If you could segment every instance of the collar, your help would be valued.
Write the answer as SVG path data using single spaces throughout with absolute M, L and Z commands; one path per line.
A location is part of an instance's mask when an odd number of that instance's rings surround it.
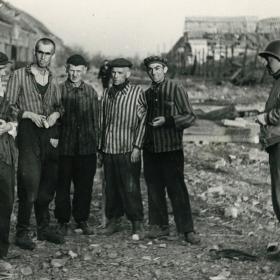
M 151 84 L 151 89 L 153 90 L 157 90 L 158 89 L 167 82 L 167 79 L 164 79 L 163 81 L 159 83 L 153 82 Z
M 81 85 L 80 83 L 79 87 L 75 87 L 74 84 L 75 83 L 72 83 L 68 78 L 65 82 L 65 83 L 67 90 L 68 90 L 70 91 L 75 89 L 82 90 L 84 89 L 85 85 L 84 81 L 81 81 Z
M 118 93 L 120 92 L 121 94 L 126 95 L 127 93 L 130 89 L 131 85 L 129 81 L 130 80 L 126 80 L 123 84 L 116 86 L 112 86 L 109 90 L 109 95 L 114 96 Z
M 31 66 L 35 63 L 31 64 L 28 64 L 25 69 L 27 73 L 33 75 L 34 76 L 31 70 Z M 49 81 L 52 76 L 53 75 L 52 72 L 48 66 L 47 68 L 46 68 L 49 73 Z

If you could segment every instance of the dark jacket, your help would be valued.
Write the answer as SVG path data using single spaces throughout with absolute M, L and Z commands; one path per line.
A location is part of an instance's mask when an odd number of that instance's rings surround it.
M 265 111 L 267 114 L 267 125 L 263 126 L 261 126 L 260 137 L 260 141 L 262 145 L 265 149 L 275 144 L 280 142 L 280 77 L 276 79 L 265 106 Z
M 97 149 L 99 131 L 98 122 L 98 100 L 96 91 L 88 84 L 83 81 L 79 87 L 73 87 L 72 83 L 67 80 L 63 83 L 60 86 L 62 98 L 62 102 L 65 112 L 61 119 L 60 137 L 59 141 L 60 153 L 62 155 L 87 155 L 95 153 Z

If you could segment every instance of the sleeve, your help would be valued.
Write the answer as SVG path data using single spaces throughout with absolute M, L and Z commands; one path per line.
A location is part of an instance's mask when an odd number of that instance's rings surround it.
M 175 91 L 174 102 L 178 112 L 177 114 L 173 116 L 174 122 L 176 129 L 181 130 L 182 130 L 191 126 L 194 122 L 196 118 L 196 117 L 189 101 L 187 92 L 183 86 L 179 85 L 175 88 Z
M 143 146 L 144 139 L 146 127 L 147 109 L 147 103 L 145 93 L 142 89 L 140 89 L 139 96 L 137 102 L 137 110 L 138 124 L 136 130 L 135 138 L 133 146 L 139 148 L 140 150 Z
M 63 115 L 65 110 L 62 104 L 62 93 L 61 88 L 62 90 L 62 85 L 59 86 L 59 85 L 57 81 L 58 80 L 54 80 L 53 87 L 54 85 L 54 101 L 53 108 L 54 112 L 58 112 L 60 115 L 60 119 Z
M 99 119 L 99 113 L 100 109 L 99 106 L 99 102 L 97 92 L 93 89 L 91 90 L 93 91 L 92 94 L 93 98 L 92 102 L 93 112 L 93 120 L 95 132 L 96 138 L 97 147 L 99 147 L 100 130 Z
M 107 93 L 107 88 L 104 92 L 103 96 L 101 98 L 98 102 L 99 111 L 98 122 L 99 129 L 98 146 L 98 151 L 102 152 L 104 142 L 105 128 L 105 118 L 104 114 L 105 108 L 105 101 Z
M 11 110 L 10 114 L 11 120 L 21 120 L 24 111 L 20 109 L 20 107 L 18 103 L 18 99 L 21 88 L 21 84 L 20 82 L 18 73 L 16 71 L 12 73 L 8 81 L 6 93 L 5 93 L 4 97 L 9 104 L 10 102 L 10 110 Z

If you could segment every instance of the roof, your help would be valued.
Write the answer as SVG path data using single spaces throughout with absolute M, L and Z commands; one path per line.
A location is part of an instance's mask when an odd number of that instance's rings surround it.
M 185 17 L 184 32 L 188 32 L 188 37 L 199 38 L 204 34 L 210 33 L 212 34 L 235 33 L 239 34 L 246 33 L 255 32 L 257 24 L 258 18 L 253 16 L 243 16 L 239 17 Z

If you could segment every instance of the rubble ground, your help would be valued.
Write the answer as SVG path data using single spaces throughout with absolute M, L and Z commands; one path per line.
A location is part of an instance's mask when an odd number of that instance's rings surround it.
M 37 247 L 33 252 L 21 250 L 13 244 L 15 232 L 15 214 L 12 218 L 10 258 L 8 260 L 11 266 L 5 273 L 0 271 L 0 279 L 57 280 L 87 280 L 97 279 L 108 280 L 112 279 L 129 280 L 135 279 L 148 280 L 170 279 L 189 280 L 196 279 L 200 280 L 207 279 L 215 280 L 238 279 L 267 280 L 280 279 L 279 259 L 280 255 L 274 255 L 273 259 L 267 253 L 267 244 L 279 241 L 280 228 L 272 208 L 268 159 L 268 155 L 255 144 L 245 144 L 231 143 L 200 145 L 188 143 L 184 145 L 185 157 L 185 179 L 190 195 L 196 231 L 200 234 L 202 241 L 200 245 L 193 246 L 182 242 L 176 235 L 174 222 L 172 218 L 172 210 L 169 204 L 170 215 L 171 237 L 166 239 L 133 241 L 131 237 L 131 226 L 124 217 L 122 225 L 122 231 L 108 237 L 103 234 L 101 226 L 101 190 L 100 169 L 95 178 L 90 224 L 95 230 L 95 234 L 91 236 L 84 236 L 78 231 L 74 231 L 72 235 L 66 238 L 66 243 L 60 246 L 45 242 L 36 241 Z M 143 176 L 141 180 L 146 222 L 147 221 L 147 194 Z M 246 93 L 253 98 L 255 89 L 246 89 Z M 234 252 L 234 255 L 224 254 L 216 255 L 217 252 L 230 253 Z M 255 257 L 249 259 L 241 252 Z M 217 91 L 225 92 L 224 88 L 220 86 Z M 145 230 L 149 227 L 145 222 Z M 242 92 L 242 87 L 237 89 Z M 17 207 L 15 202 L 15 213 Z

